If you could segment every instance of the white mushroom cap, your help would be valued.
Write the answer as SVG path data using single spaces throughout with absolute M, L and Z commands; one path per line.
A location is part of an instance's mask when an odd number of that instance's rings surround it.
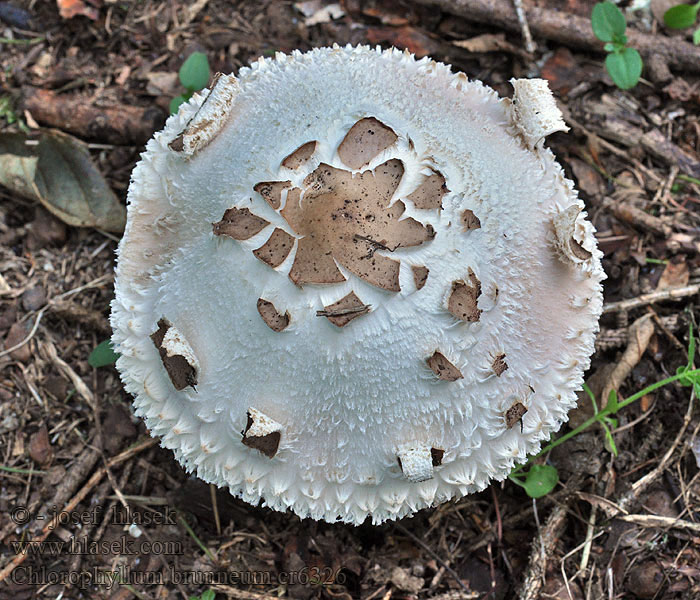
M 541 138 L 565 126 L 545 82 L 513 82 L 518 92 L 512 102 L 444 65 L 395 50 L 337 46 L 261 60 L 192 97 L 151 141 L 134 172 L 128 198 L 128 224 L 120 247 L 112 322 L 122 378 L 147 426 L 187 469 L 251 502 L 317 519 L 381 523 L 485 488 L 492 479 L 501 480 L 565 422 L 590 361 L 602 306 L 600 253 L 578 196 Z

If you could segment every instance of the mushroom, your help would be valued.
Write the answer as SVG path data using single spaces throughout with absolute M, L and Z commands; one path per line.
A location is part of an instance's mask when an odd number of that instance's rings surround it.
M 544 80 L 514 80 L 514 99 L 499 99 L 494 91 L 443 64 L 395 50 L 334 46 L 258 60 L 235 77 L 222 75 L 183 106 L 151 140 L 133 174 L 128 196 L 128 222 L 120 247 L 111 320 L 121 376 L 148 428 L 187 470 L 247 501 L 313 518 L 359 524 L 369 517 L 376 524 L 483 489 L 493 480 L 501 480 L 562 425 L 574 404 L 593 350 L 602 304 L 601 254 L 577 193 L 543 142 L 545 135 L 566 128 Z

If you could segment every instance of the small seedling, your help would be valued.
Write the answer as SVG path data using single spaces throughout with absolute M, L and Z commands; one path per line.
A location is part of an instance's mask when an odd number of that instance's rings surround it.
M 182 65 L 179 71 L 179 79 L 182 86 L 186 89 L 185 93 L 177 96 L 171 100 L 169 108 L 172 115 L 177 112 L 181 104 L 188 101 L 194 93 L 206 87 L 210 78 L 210 68 L 206 54 L 199 52 L 193 52 L 185 61 Z
M 216 592 L 210 589 L 205 591 L 199 596 L 191 596 L 189 600 L 215 600 Z
M 96 368 L 107 366 L 114 364 L 120 356 L 113 349 L 110 340 L 106 340 L 97 345 L 90 354 L 88 358 L 88 363 L 91 367 Z
M 626 20 L 620 9 L 611 2 L 606 1 L 597 3 L 593 9 L 591 20 L 593 31 L 596 37 L 605 43 L 604 49 L 608 54 L 605 60 L 605 67 L 613 81 L 619 88 L 625 90 L 634 87 L 637 83 L 641 75 L 643 65 L 641 56 L 637 50 L 626 46 L 627 42 L 626 29 Z
M 667 27 L 674 29 L 683 29 L 691 27 L 695 24 L 698 12 L 700 9 L 700 1 L 694 4 L 681 4 L 668 9 L 664 14 L 664 22 Z M 693 32 L 693 43 L 700 46 L 700 26 Z
M 509 477 L 512 482 L 522 487 L 531 498 L 540 498 L 551 492 L 558 482 L 558 473 L 555 467 L 550 465 L 532 464 L 535 460 L 598 422 L 604 429 L 606 448 L 617 457 L 617 449 L 610 428 L 617 428 L 617 421 L 612 415 L 657 389 L 676 381 L 686 387 L 693 386 L 695 396 L 700 398 L 700 369 L 695 368 L 694 362 L 697 343 L 691 323 L 687 356 L 687 364 L 678 368 L 675 375 L 650 385 L 621 401 L 614 390 L 610 393 L 606 407 L 599 410 L 594 396 L 588 386 L 583 387 L 593 403 L 594 415 L 578 427 L 548 444 L 537 454 L 531 457 L 524 463 L 514 468 Z

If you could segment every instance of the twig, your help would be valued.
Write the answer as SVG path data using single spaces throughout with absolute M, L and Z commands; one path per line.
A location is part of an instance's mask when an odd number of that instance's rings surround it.
M 0 358 L 20 348 L 29 342 L 35 335 L 44 313 L 56 302 L 85 290 L 97 287 L 113 279 L 113 274 L 109 273 L 99 277 L 94 280 L 83 285 L 62 293 L 50 299 L 45 306 L 38 311 L 36 320 L 31 330 L 25 339 L 11 347 L 4 350 L 0 351 Z
M 595 345 L 596 351 L 603 351 L 622 347 L 627 344 L 630 330 L 626 327 L 615 329 L 603 329 L 598 335 L 595 341 Z M 658 318 L 655 315 L 654 320 L 661 329 L 668 334 L 672 331 L 678 329 L 681 325 L 681 320 L 677 314 Z
M 581 48 L 603 53 L 603 44 L 594 36 L 590 19 L 558 10 L 528 6 L 524 11 L 531 31 L 534 36 L 557 41 L 569 47 Z M 420 4 L 438 6 L 447 13 L 458 15 L 475 22 L 486 23 L 512 31 L 521 31 L 515 8 L 510 0 L 416 0 Z M 639 50 L 643 55 L 650 56 L 655 55 L 671 67 L 694 72 L 700 71 L 700 49 L 685 41 L 656 34 L 648 34 L 628 29 L 627 33 L 630 46 Z
M 641 295 L 637 297 L 612 303 L 608 303 L 603 306 L 603 314 L 618 312 L 640 307 L 646 305 L 668 300 L 673 300 L 695 295 L 700 293 L 700 284 L 682 286 L 660 290 Z
M 433 559 L 451 575 L 455 581 L 466 593 L 470 594 L 471 592 L 461 579 L 457 572 L 453 569 L 437 554 L 426 544 L 402 525 L 397 522 L 393 525 L 410 538 L 413 542 L 417 544 L 433 557 Z
M 674 441 L 662 458 L 658 465 L 650 472 L 634 483 L 631 488 L 617 503 L 622 510 L 627 511 L 638 499 L 641 494 L 663 473 L 675 451 L 683 438 L 691 420 L 695 401 L 694 388 L 691 387 L 691 392 L 688 407 L 681 427 Z
M 655 515 L 630 514 L 617 517 L 620 520 L 637 524 L 646 527 L 659 527 L 673 529 L 682 529 L 698 533 L 700 533 L 700 523 L 696 523 L 676 518 L 666 517 Z
M 548 559 L 551 558 L 557 541 L 565 527 L 567 518 L 568 501 L 555 506 L 545 522 L 544 526 L 533 541 L 529 562 L 524 581 L 518 596 L 519 600 L 537 600 L 540 596 Z
M 107 472 L 107 468 L 103 467 L 96 471 L 75 496 L 66 504 L 61 512 L 56 513 L 54 517 L 42 529 L 40 534 L 27 543 L 31 546 L 44 541 L 48 536 L 60 523 L 61 516 L 74 510 L 85 498 L 90 491 L 97 485 Z M 107 463 L 107 467 L 111 467 L 121 463 L 133 457 L 138 453 L 159 443 L 158 439 L 150 438 L 135 445 L 111 459 Z M 22 564 L 30 553 L 25 552 L 17 555 L 4 567 L 0 571 L 0 583 L 4 581 L 14 570 L 17 567 Z
M 525 44 L 525 48 L 528 53 L 533 54 L 536 50 L 536 46 L 533 40 L 525 13 L 522 4 L 522 0 L 513 0 L 513 2 L 520 27 L 522 36 Z
M 636 227 L 653 232 L 664 237 L 669 237 L 672 232 L 672 228 L 660 218 L 649 214 L 642 210 L 629 204 L 607 198 L 602 198 L 600 202 L 600 206 L 609 211 L 617 218 Z

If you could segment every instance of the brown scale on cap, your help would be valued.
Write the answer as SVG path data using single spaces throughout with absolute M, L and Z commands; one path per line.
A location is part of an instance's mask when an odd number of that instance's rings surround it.
M 511 429 L 519 421 L 521 425 L 521 433 L 522 431 L 522 418 L 528 410 L 521 402 L 516 402 L 505 412 L 504 417 L 507 429 Z
M 254 214 L 248 208 L 231 208 L 226 210 L 221 221 L 213 224 L 213 231 L 214 235 L 224 235 L 240 241 L 249 239 L 258 233 L 268 225 L 268 221 Z
M 432 465 L 434 467 L 441 466 L 445 451 L 439 448 L 431 448 L 430 450 Z M 397 455 L 397 462 L 399 467 L 403 472 L 403 466 L 401 458 Z
M 581 260 L 587 260 L 592 257 L 592 253 L 584 248 L 577 240 L 571 237 L 569 244 L 571 250 L 575 257 L 579 258 Z
M 398 138 L 394 131 L 373 117 L 369 117 L 357 121 L 348 132 L 338 148 L 338 154 L 343 163 L 353 169 L 358 169 L 366 165 L 381 152 L 395 143 Z
M 412 266 L 412 271 L 416 288 L 418 290 L 422 289 L 425 285 L 429 274 L 429 269 L 424 266 L 419 266 L 415 265 L 417 266 Z
M 247 434 L 253 424 L 253 419 L 248 412 L 246 427 L 243 433 L 242 443 L 249 447 L 257 450 L 269 458 L 273 458 L 277 452 L 281 438 L 281 433 L 278 431 L 274 431 L 266 435 L 260 436 L 248 436 Z
M 297 169 L 308 161 L 315 152 L 317 143 L 316 141 L 311 141 L 302 145 L 282 160 L 282 166 L 293 170 Z
M 445 179 L 440 173 L 434 173 L 424 179 L 417 189 L 406 198 L 413 203 L 416 208 L 426 210 L 442 208 L 442 197 L 449 191 L 446 186 Z
M 282 264 L 292 250 L 294 242 L 294 237 L 280 228 L 276 228 L 273 232 L 268 240 L 260 248 L 253 250 L 253 254 L 259 259 L 269 265 L 270 267 L 275 268 Z
M 282 191 L 291 187 L 291 181 L 284 181 L 282 182 L 261 182 L 256 184 L 253 189 L 262 196 L 265 200 L 273 209 L 278 210 L 281 204 Z
M 301 203 L 290 190 L 288 200 L 281 214 L 301 237 L 289 277 L 297 284 L 338 282 L 344 280 L 333 259 L 366 282 L 389 291 L 400 291 L 399 278 L 400 261 L 377 254 L 377 250 L 392 252 L 401 247 L 419 246 L 435 236 L 432 226 L 425 226 L 412 218 L 400 219 L 406 208 L 400 200 L 389 206 L 390 201 L 403 176 L 404 170 L 401 160 L 392 159 L 370 171 L 353 176 L 350 172 L 322 164 L 305 179 L 305 192 Z
M 462 213 L 461 218 L 462 225 L 465 231 L 476 229 L 480 229 L 481 225 L 479 218 L 475 215 L 473 211 L 469 209 L 465 209 Z
M 455 381 L 463 378 L 461 371 L 452 364 L 443 354 L 436 350 L 433 355 L 426 360 L 428 366 L 440 380 L 449 381 Z
M 432 463 L 433 467 L 442 465 L 442 461 L 445 453 L 444 449 L 436 448 L 431 448 L 431 453 Z
M 448 311 L 460 320 L 467 322 L 474 322 L 479 321 L 482 310 L 477 307 L 477 302 L 481 292 L 481 283 L 470 267 L 468 271 L 469 283 L 460 280 L 453 282 L 450 296 L 448 300 Z
M 163 341 L 171 325 L 166 319 L 162 318 L 158 321 L 158 330 L 149 336 L 158 350 L 161 360 L 172 383 L 176 390 L 180 391 L 188 387 L 195 387 L 197 384 L 197 371 L 187 360 L 184 356 L 178 355 L 168 356 L 166 348 L 163 347 Z
M 317 311 L 316 315 L 326 317 L 332 323 L 338 327 L 343 327 L 352 320 L 369 312 L 371 306 L 365 304 L 358 298 L 354 292 L 350 293 L 338 301 L 323 308 L 325 310 Z
M 500 377 L 504 371 L 508 369 L 508 365 L 505 361 L 506 353 L 498 353 L 494 358 L 492 365 L 492 369 L 496 375 Z
M 282 315 L 278 311 L 272 302 L 259 298 L 257 302 L 257 309 L 264 322 L 275 332 L 281 332 L 289 325 L 290 319 L 289 311 Z

